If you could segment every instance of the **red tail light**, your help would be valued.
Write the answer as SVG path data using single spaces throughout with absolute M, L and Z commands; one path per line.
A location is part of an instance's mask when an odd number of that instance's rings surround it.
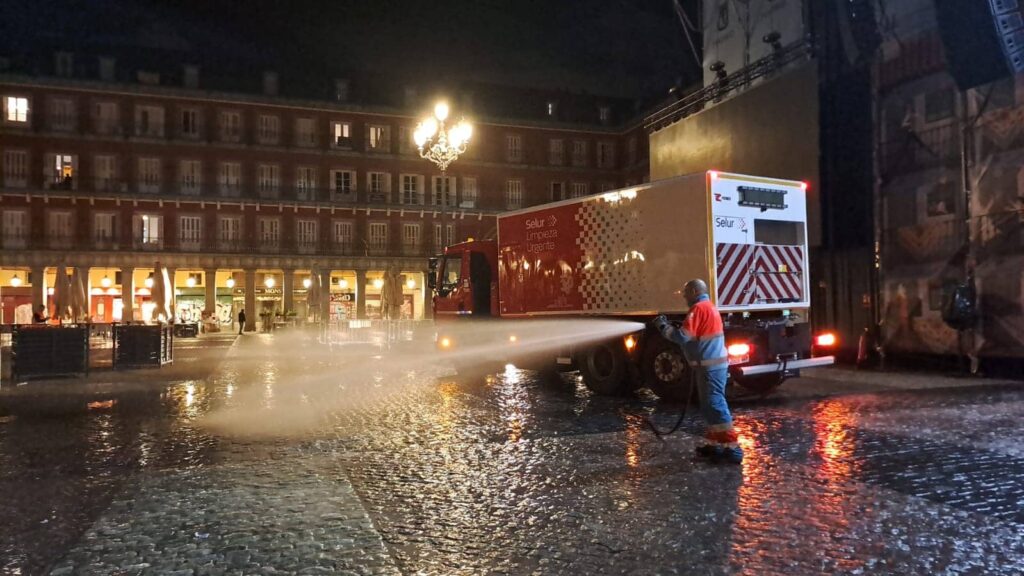
M 728 345 L 727 350 L 729 357 L 742 357 L 749 356 L 752 348 L 748 343 L 735 343 Z
M 836 345 L 837 341 L 837 336 L 833 333 L 828 332 L 817 335 L 815 339 L 815 345 L 818 347 L 832 347 Z

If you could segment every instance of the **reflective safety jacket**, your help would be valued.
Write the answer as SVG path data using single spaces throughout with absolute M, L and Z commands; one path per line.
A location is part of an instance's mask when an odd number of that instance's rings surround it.
M 668 323 L 663 326 L 662 331 L 663 337 L 681 345 L 685 356 L 690 365 L 704 367 L 705 369 L 728 368 L 728 356 L 725 344 L 723 323 L 719 313 L 707 295 L 701 295 L 691 309 L 681 329 L 677 329 Z

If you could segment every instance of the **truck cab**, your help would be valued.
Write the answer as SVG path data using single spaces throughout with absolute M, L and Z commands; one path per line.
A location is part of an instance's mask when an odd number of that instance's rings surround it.
M 431 259 L 428 286 L 434 291 L 433 302 L 435 321 L 444 322 L 457 317 L 488 318 L 495 314 L 498 304 L 497 281 L 497 242 L 470 240 L 447 247 L 442 255 Z

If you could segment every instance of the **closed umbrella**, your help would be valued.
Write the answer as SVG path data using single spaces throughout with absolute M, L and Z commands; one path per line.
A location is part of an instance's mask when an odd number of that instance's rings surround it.
M 391 269 L 386 272 L 383 279 L 383 283 L 381 291 L 381 312 L 383 317 L 389 319 L 396 319 L 400 316 L 401 298 L 402 291 L 399 280 L 399 276 L 395 270 Z
M 70 283 L 64 266 L 58 266 L 56 272 L 53 297 L 54 303 L 54 311 L 53 316 L 62 322 L 69 317 L 70 300 Z
M 310 278 L 310 285 L 307 292 L 307 303 L 308 313 L 312 315 L 314 321 L 318 319 L 320 315 L 321 301 L 320 276 L 317 271 L 312 271 Z
M 162 316 L 164 322 L 170 322 L 171 315 L 170 306 L 171 289 L 168 275 L 166 270 L 157 261 L 154 271 L 154 281 L 151 296 L 151 298 L 155 306 L 153 312 L 154 320 L 159 321 Z
M 71 284 L 71 296 L 70 301 L 71 315 L 73 322 L 78 322 L 87 317 L 89 312 L 88 308 L 89 306 L 85 275 L 82 268 L 76 266 Z

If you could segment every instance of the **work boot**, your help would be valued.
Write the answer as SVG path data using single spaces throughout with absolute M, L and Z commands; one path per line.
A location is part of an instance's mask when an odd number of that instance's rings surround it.
M 721 448 L 721 453 L 718 459 L 719 461 L 734 464 L 741 464 L 745 455 L 740 447 L 729 447 L 727 448 Z
M 696 447 L 696 453 L 698 457 L 705 458 L 716 463 L 720 463 L 741 464 L 744 456 L 742 449 L 738 447 L 727 447 L 712 445 L 709 444 Z
M 723 448 L 710 444 L 706 444 L 697 447 L 695 451 L 698 457 L 715 460 L 723 455 Z

